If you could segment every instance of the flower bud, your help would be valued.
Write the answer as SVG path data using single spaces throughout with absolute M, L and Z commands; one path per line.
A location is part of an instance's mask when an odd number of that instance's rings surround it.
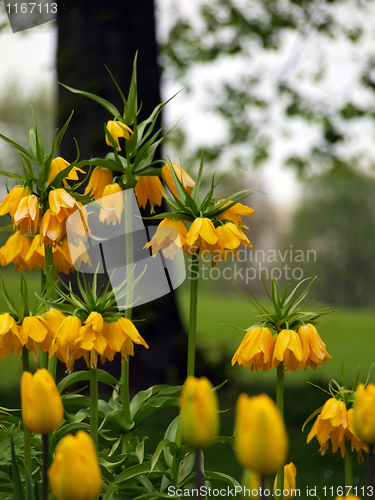
M 81 430 L 74 436 L 69 434 L 64 437 L 57 446 L 55 450 L 55 458 L 48 472 L 49 479 L 54 496 L 59 500 L 93 500 L 97 498 L 102 489 L 102 477 L 94 444 L 92 438 L 85 432 Z
M 365 387 L 361 382 L 358 386 L 356 393 L 353 410 L 353 426 L 357 437 L 361 440 L 371 445 L 375 445 L 375 385 L 371 382 Z
M 284 422 L 277 407 L 271 398 L 265 394 L 249 397 L 245 394 L 241 394 L 238 399 L 236 407 L 235 428 L 236 455 L 238 461 L 242 467 L 258 472 L 261 475 L 268 475 L 274 473 L 284 464 L 288 449 L 288 439 Z
M 186 379 L 181 393 L 180 414 L 180 421 L 183 441 L 197 449 L 202 449 L 212 444 L 213 440 L 219 431 L 219 421 L 217 397 L 212 385 L 205 377 L 199 379 L 191 376 Z
M 55 383 L 49 372 L 45 369 L 38 369 L 34 375 L 29 372 L 23 372 L 21 384 L 22 417 L 26 426 L 32 431 L 39 434 L 47 435 L 51 433 L 59 427 L 62 421 L 64 412 L 63 405 Z
M 273 490 L 275 498 L 282 496 L 283 500 L 291 500 L 295 496 L 296 492 L 296 472 L 297 474 L 296 468 L 293 462 L 292 462 L 284 466 L 284 480 L 283 491 L 276 494 L 277 486 L 277 475 L 275 479 Z

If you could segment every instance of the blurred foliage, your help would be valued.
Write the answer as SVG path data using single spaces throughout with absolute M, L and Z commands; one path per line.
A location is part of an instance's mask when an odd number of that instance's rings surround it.
M 347 168 L 341 167 L 315 181 L 309 182 L 306 186 L 300 207 L 294 215 L 291 226 L 291 230 L 285 241 L 285 247 L 293 246 L 294 251 L 301 249 L 306 257 L 309 249 L 316 249 L 316 260 L 311 258 L 309 262 L 302 262 L 291 264 L 304 269 L 304 276 L 318 276 L 312 291 L 324 303 L 332 305 L 349 305 L 359 307 L 374 305 L 373 285 L 375 281 L 375 262 L 374 258 L 375 238 L 375 178 L 355 170 Z
M 172 20 L 169 30 L 163 30 L 162 39 L 161 61 L 168 79 L 178 81 L 188 94 L 191 89 L 203 94 L 203 108 L 225 123 L 226 137 L 204 147 L 208 159 L 221 163 L 247 167 L 261 165 L 271 154 L 277 138 L 285 143 L 287 137 L 294 134 L 298 137 L 304 129 L 311 131 L 299 142 L 306 143 L 306 148 L 286 152 L 286 162 L 302 179 L 322 171 L 321 156 L 325 159 L 325 168 L 334 169 L 338 163 L 358 161 L 368 165 L 368 160 L 359 148 L 348 151 L 342 146 L 354 142 L 352 130 L 361 122 L 365 122 L 368 130 L 374 130 L 375 57 L 361 45 L 371 8 L 372 0 L 242 0 L 200 0 L 198 16 L 188 15 L 171 3 L 167 14 Z M 348 89 L 343 88 L 327 90 L 324 81 L 330 85 L 330 72 L 336 64 L 343 64 L 343 71 L 352 71 L 353 78 Z M 169 137 L 177 152 L 186 145 L 186 130 L 180 125 Z M 209 78 L 200 88 L 195 75 L 205 67 Z M 359 71 L 344 66 L 358 61 Z M 191 151 L 192 160 L 202 145 L 198 144 L 197 148 Z M 304 53 L 306 44 L 310 44 L 310 52 Z M 348 60 L 342 63 L 347 54 Z

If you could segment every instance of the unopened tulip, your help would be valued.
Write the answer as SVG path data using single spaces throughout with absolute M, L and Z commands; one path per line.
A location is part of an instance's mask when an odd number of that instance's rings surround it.
M 355 433 L 359 439 L 371 445 L 375 445 L 375 385 L 371 382 L 365 387 L 361 382 L 358 386 L 356 393 L 353 410 L 353 424 Z
M 63 405 L 55 383 L 49 372 L 45 369 L 38 369 L 34 375 L 29 372 L 23 372 L 21 383 L 22 417 L 27 427 L 32 431 L 39 434 L 47 435 L 51 433 L 59 427 L 62 421 L 64 412 Z
M 281 497 L 281 493 L 283 500 L 291 500 L 295 496 L 296 492 L 296 472 L 297 474 L 296 468 L 293 462 L 292 462 L 284 466 L 284 482 L 283 491 L 276 492 L 277 488 L 277 475 L 274 482 L 274 497 Z
M 210 445 L 213 441 L 219 430 L 219 421 L 217 397 L 212 385 L 205 377 L 199 379 L 191 376 L 186 379 L 181 393 L 180 414 L 180 421 L 183 441 L 196 449 L 202 449 Z
M 242 467 L 258 472 L 261 476 L 275 473 L 284 463 L 288 449 L 288 440 L 285 425 L 278 409 L 272 399 L 265 394 L 249 397 L 245 394 L 241 394 L 238 399 L 236 407 L 235 429 L 236 453 L 238 461 Z
M 54 460 L 48 472 L 49 479 L 54 496 L 59 500 L 93 500 L 97 498 L 102 489 L 102 478 L 97 456 L 92 438 L 85 432 L 81 430 L 74 436 L 70 434 L 65 436 L 56 447 Z

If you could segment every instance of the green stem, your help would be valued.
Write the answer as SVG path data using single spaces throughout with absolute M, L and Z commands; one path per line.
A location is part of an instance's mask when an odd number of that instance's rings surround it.
M 127 285 L 131 285 L 131 281 L 133 275 L 131 270 L 134 263 L 133 238 L 132 231 L 132 204 L 133 190 L 124 190 L 124 213 L 125 235 L 125 245 L 127 273 L 128 282 Z M 121 393 L 122 407 L 125 414 L 125 422 L 130 425 L 131 423 L 130 401 L 129 386 L 129 359 L 125 358 L 122 362 L 121 369 Z M 131 305 L 133 301 L 133 289 L 126 296 L 126 308 L 124 314 L 126 318 L 131 320 L 132 316 L 132 309 Z M 128 444 L 132 434 L 127 433 L 123 434 L 122 447 L 123 453 L 127 452 L 129 446 Z
M 54 300 L 54 293 L 53 288 L 49 283 L 54 280 L 53 254 L 52 246 L 48 244 L 45 248 L 45 278 L 44 295 L 47 300 Z M 56 375 L 57 359 L 55 354 L 49 359 L 48 364 L 48 371 L 52 376 L 55 381 L 56 379 Z
M 49 484 L 48 480 L 49 458 L 49 436 L 47 435 L 42 435 L 43 455 L 42 478 L 42 500 L 48 500 L 48 494 Z
M 190 274 L 190 303 L 189 322 L 188 345 L 187 374 L 187 376 L 194 376 L 195 370 L 195 362 L 196 340 L 197 316 L 198 292 L 199 268 L 199 250 L 191 255 Z
M 284 417 L 284 370 L 283 363 L 280 363 L 277 368 L 276 396 L 276 404 L 283 419 Z M 284 465 L 283 463 L 277 472 L 277 488 L 282 492 L 284 488 Z M 283 494 L 277 498 L 281 500 L 283 499 Z
M 198 494 L 197 498 L 200 500 L 203 500 L 203 496 L 201 494 L 201 488 L 203 485 L 202 461 L 202 450 L 198 450 L 194 453 L 196 454 L 195 459 L 196 480 L 196 489 L 198 490 Z
M 93 368 L 90 362 L 90 367 L 89 371 L 90 375 L 90 433 L 95 445 L 96 451 L 98 451 L 98 383 L 97 368 Z
M 24 452 L 25 466 L 32 474 L 33 470 L 32 468 L 31 447 L 31 431 L 24 424 Z M 29 352 L 25 345 L 22 348 L 22 371 L 29 371 Z
M 351 446 L 351 442 L 348 440 L 346 440 L 345 447 L 345 486 L 348 486 L 352 487 L 353 485 L 353 459 Z

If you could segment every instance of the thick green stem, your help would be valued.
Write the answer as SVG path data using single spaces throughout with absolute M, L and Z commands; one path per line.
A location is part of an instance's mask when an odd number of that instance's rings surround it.
M 98 383 L 97 368 L 92 367 L 90 362 L 90 424 L 90 433 L 95 445 L 96 450 L 98 451 Z
M 199 451 L 196 451 L 195 461 L 196 479 L 196 488 L 198 491 L 197 499 L 202 500 L 204 498 L 201 493 L 203 484 L 202 462 L 202 454 L 201 450 L 197 450 Z
M 189 324 L 188 348 L 187 371 L 187 376 L 194 376 L 195 370 L 195 362 L 196 340 L 197 316 L 198 292 L 199 268 L 199 249 L 197 252 L 192 254 L 190 268 L 190 301 Z
M 42 477 L 42 500 L 48 500 L 48 494 L 49 484 L 48 480 L 49 458 L 49 436 L 47 435 L 42 435 L 43 454 Z
M 44 295 L 47 300 L 54 300 L 54 292 L 51 283 L 54 279 L 53 254 L 52 246 L 48 244 L 45 248 L 45 278 Z M 48 364 L 48 370 L 54 379 L 56 379 L 56 375 L 57 359 L 55 354 L 49 359 Z M 43 364 L 47 363 L 44 359 Z
M 31 431 L 24 424 L 24 452 L 25 466 L 31 474 L 33 471 L 32 467 L 31 448 Z M 22 367 L 23 371 L 29 371 L 29 353 L 25 345 L 22 348 Z
M 284 419 L 284 370 L 283 363 L 280 363 L 277 368 L 277 372 L 276 395 L 276 403 L 281 415 Z M 282 464 L 277 472 L 277 489 L 282 492 L 284 488 L 284 464 Z M 279 500 L 283 500 L 283 494 L 277 497 Z
M 345 486 L 349 486 L 352 487 L 353 485 L 353 458 L 351 446 L 351 442 L 348 440 L 346 440 L 345 447 Z

